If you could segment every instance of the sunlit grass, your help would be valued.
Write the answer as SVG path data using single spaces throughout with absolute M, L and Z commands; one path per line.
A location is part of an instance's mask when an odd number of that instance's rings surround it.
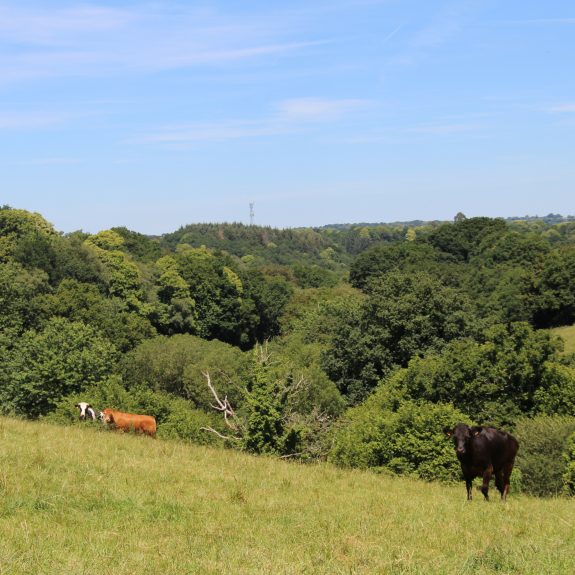
M 575 353 L 575 325 L 571 326 L 566 326 L 555 328 L 551 330 L 554 334 L 562 337 L 565 343 L 564 353 L 568 354 Z
M 466 502 L 464 485 L 447 486 L 336 468 L 326 465 L 308 466 L 141 437 L 102 432 L 93 428 L 63 427 L 0 418 L 0 574 L 162 574 L 259 573 L 264 574 L 343 573 L 475 574 L 500 573 L 536 574 L 553 573 L 575 573 L 575 501 L 562 499 L 541 500 L 515 495 L 504 505 L 499 500 Z

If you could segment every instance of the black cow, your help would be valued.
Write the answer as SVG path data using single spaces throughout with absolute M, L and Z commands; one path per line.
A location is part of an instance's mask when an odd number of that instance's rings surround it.
M 444 430 L 447 436 L 453 438 L 457 456 L 460 462 L 467 489 L 467 499 L 472 500 L 472 480 L 480 475 L 483 479 L 481 490 L 486 500 L 488 500 L 489 482 L 493 474 L 495 478 L 495 484 L 501 494 L 501 498 L 505 500 L 510 488 L 510 478 L 519 445 L 516 439 L 512 435 L 494 428 L 477 426 L 471 427 L 461 423 L 452 429 L 448 428 Z

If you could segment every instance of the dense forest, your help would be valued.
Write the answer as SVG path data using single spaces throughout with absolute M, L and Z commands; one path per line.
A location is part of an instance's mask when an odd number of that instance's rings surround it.
M 460 421 L 494 425 L 514 432 L 522 444 L 515 487 L 540 495 L 575 492 L 575 355 L 564 353 L 563 342 L 552 329 L 575 324 L 575 220 L 563 217 L 498 219 L 457 215 L 453 222 L 346 225 L 284 230 L 238 224 L 196 224 L 156 238 L 120 227 L 95 233 L 60 233 L 39 214 L 5 206 L 0 209 L 0 413 L 67 424 L 78 418 L 73 406 L 84 399 L 99 409 L 109 407 L 155 415 L 160 436 L 307 461 L 327 459 L 337 464 L 448 481 L 459 476 L 459 465 L 442 430 Z

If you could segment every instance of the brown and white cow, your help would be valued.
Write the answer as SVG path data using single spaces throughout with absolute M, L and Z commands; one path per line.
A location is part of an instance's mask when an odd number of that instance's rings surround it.
M 107 408 L 100 413 L 100 419 L 106 423 L 124 432 L 131 431 L 146 434 L 152 437 L 155 437 L 157 427 L 155 418 L 152 416 L 127 413 Z
M 85 402 L 80 402 L 74 406 L 80 410 L 79 416 L 80 420 L 84 420 L 88 418 L 93 419 L 91 420 L 96 420 L 96 414 L 93 408 L 89 403 Z

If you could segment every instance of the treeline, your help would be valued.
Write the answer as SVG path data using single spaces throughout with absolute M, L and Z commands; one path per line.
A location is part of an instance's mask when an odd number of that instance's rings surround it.
M 0 212 L 0 410 L 6 414 L 71 422 L 77 401 L 156 415 L 160 435 L 307 460 L 328 459 L 342 465 L 369 467 L 431 479 L 454 479 L 460 473 L 450 444 L 443 436 L 443 427 L 462 421 L 503 426 L 519 435 L 524 489 L 540 494 L 575 491 L 575 357 L 562 353 L 562 341 L 548 329 L 575 323 L 575 222 L 518 221 L 458 216 L 453 224 L 353 226 L 334 229 L 278 230 L 238 224 L 195 225 L 155 238 L 119 227 L 94 234 L 60 234 L 40 215 L 4 206 Z M 548 444 L 540 444 L 541 428 Z

